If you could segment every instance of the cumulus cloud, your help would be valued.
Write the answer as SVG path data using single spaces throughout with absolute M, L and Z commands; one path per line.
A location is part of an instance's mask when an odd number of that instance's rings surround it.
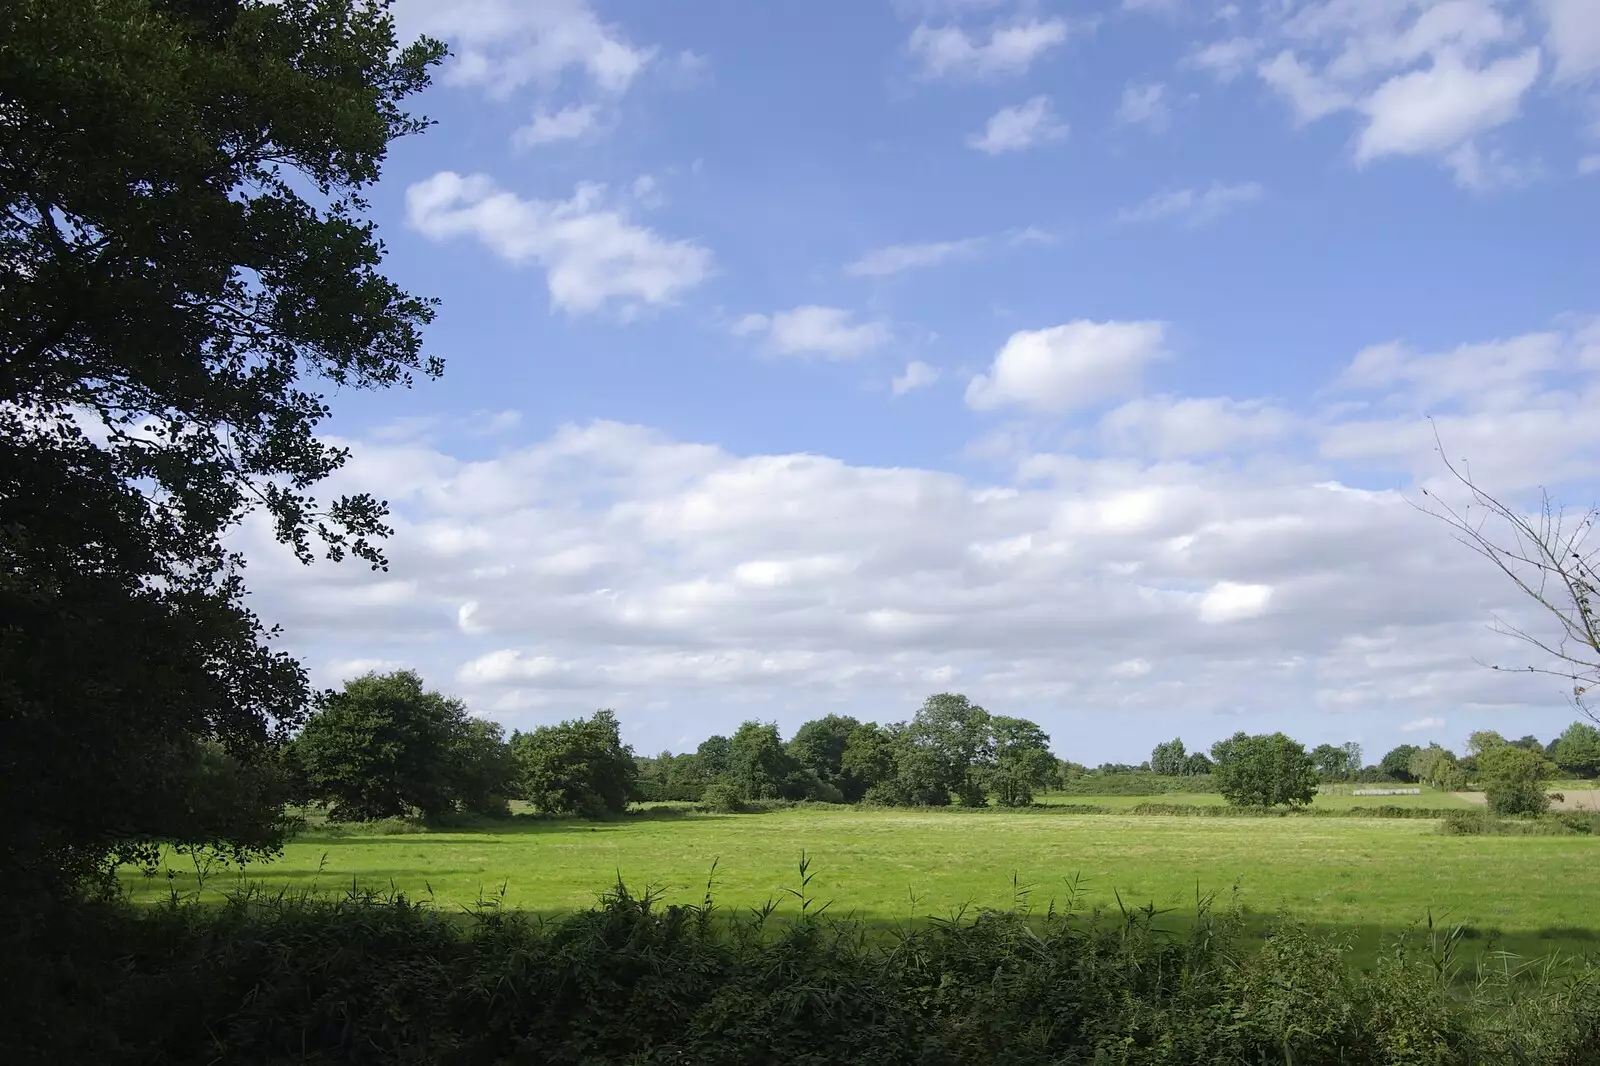
M 1289 413 L 1260 401 L 1236 401 L 1225 397 L 1203 398 L 1160 397 L 1135 399 L 1105 414 L 1100 421 L 1101 439 L 1115 451 L 1152 455 L 1164 459 L 1229 451 L 1241 446 L 1257 446 L 1290 433 L 1297 420 Z
M 1398 736 L 1397 722 L 1503 708 L 1538 716 L 1543 733 L 1569 714 L 1561 692 L 1541 678 L 1482 670 L 1472 661 L 1526 663 L 1526 650 L 1487 629 L 1491 613 L 1538 628 L 1501 577 L 1406 502 L 1440 467 L 1427 447 L 1389 463 L 1295 451 L 1255 422 L 1274 410 L 1259 401 L 1165 397 L 1104 420 L 1128 433 L 1129 450 L 1028 450 L 990 475 L 856 463 L 818 454 L 748 454 L 611 421 L 574 425 L 485 454 L 476 442 L 463 455 L 413 436 L 331 441 L 353 451 L 329 492 L 370 491 L 395 506 L 390 572 L 294 563 L 258 521 L 239 531 L 261 613 L 285 626 L 291 650 L 311 653 L 317 683 L 335 683 L 360 660 L 405 663 L 464 696 L 475 711 L 519 726 L 612 705 L 647 747 L 730 728 L 753 713 L 792 726 L 827 709 L 889 720 L 909 715 L 928 692 L 956 686 L 987 706 L 1063 728 L 1069 708 L 1106 723 L 1105 758 L 1125 749 L 1127 713 L 1241 711 L 1295 732 L 1330 711 Z M 1366 406 L 1305 416 L 1289 428 L 1327 444 L 1350 432 L 1431 438 L 1427 409 L 1478 420 L 1482 436 L 1444 435 L 1452 450 L 1490 464 L 1520 457 L 1493 475 L 1520 490 L 1600 453 L 1592 413 L 1600 370 L 1600 325 L 1575 318 L 1550 331 L 1422 353 L 1394 343 L 1356 354 L 1335 388 Z M 1079 323 L 1011 338 L 1008 349 L 1042 348 L 1045 382 L 1072 373 L 1103 389 L 1107 348 L 1137 354 L 1163 346 L 1158 323 Z M 996 360 L 990 387 L 1024 390 L 1036 365 Z M 1533 447 L 1529 433 L 1555 413 L 1566 419 Z
M 570 199 L 561 201 L 526 199 L 499 188 L 489 177 L 444 171 L 407 188 L 407 224 L 434 240 L 470 235 L 510 263 L 534 263 L 544 269 L 552 306 L 571 313 L 592 313 L 615 301 L 625 307 L 669 305 L 710 275 L 713 254 L 695 241 L 668 238 L 629 220 L 623 206 L 608 203 L 604 186 L 581 184 Z
M 892 245 L 870 250 L 845 267 L 845 274 L 853 276 L 882 277 L 910 270 L 939 265 L 957 259 L 972 256 L 986 244 L 984 238 L 968 238 L 963 240 Z
M 1155 130 L 1165 129 L 1171 114 L 1166 101 L 1166 92 L 1164 84 L 1157 83 L 1133 83 L 1125 87 L 1115 116 L 1117 123 L 1128 125 L 1144 125 Z
M 1431 0 L 1419 3 L 1352 3 L 1347 0 L 1287 0 L 1284 4 L 1261 8 L 1254 32 L 1213 42 L 1190 56 L 1186 62 L 1228 80 L 1253 67 L 1261 82 L 1287 102 L 1297 126 L 1345 113 L 1359 120 L 1352 154 L 1359 165 L 1389 156 L 1419 156 L 1441 160 L 1463 186 L 1482 189 L 1515 183 L 1531 175 L 1531 166 L 1508 158 L 1493 142 L 1495 131 L 1516 121 L 1544 66 L 1544 55 L 1526 20 L 1508 17 L 1497 0 Z M 1600 44 L 1591 52 L 1597 19 L 1588 0 L 1542 0 L 1548 28 L 1544 44 L 1557 58 L 1557 78 L 1577 82 L 1600 64 Z
M 543 111 L 537 112 L 529 124 L 518 129 L 513 135 L 513 142 L 517 147 L 529 148 L 562 141 L 575 140 L 583 137 L 597 126 L 599 109 L 596 105 L 589 104 L 564 108 L 556 112 Z
M 982 411 L 1010 405 L 1044 413 L 1060 413 L 1090 404 L 1134 387 L 1147 364 L 1165 355 L 1165 325 L 1159 322 L 1099 322 L 1080 320 L 1049 328 L 1014 332 L 997 353 L 988 372 L 972 378 L 965 393 L 968 406 Z
M 1000 109 L 988 119 L 983 130 L 968 137 L 969 147 L 994 155 L 1024 150 L 1046 142 L 1063 139 L 1068 135 L 1068 127 L 1056 119 L 1049 96 L 1038 95 L 1021 104 Z
M 1590 0 L 1540 0 L 1539 7 L 1547 22 L 1546 46 L 1556 59 L 1554 75 L 1558 82 L 1573 83 L 1588 81 L 1600 73 L 1600 9 Z
M 781 355 L 819 355 L 826 358 L 845 359 L 866 355 L 889 341 L 892 335 L 889 325 L 880 321 L 857 322 L 852 312 L 839 308 L 807 305 L 769 315 L 752 314 L 742 317 L 731 327 L 736 336 L 763 336 L 769 349 Z
M 896 396 L 932 385 L 939 380 L 941 373 L 939 369 L 919 360 L 914 360 L 907 364 L 903 372 L 891 381 L 891 393 Z
M 597 89 L 614 94 L 625 92 L 656 51 L 631 45 L 618 27 L 602 23 L 586 0 L 541 0 L 537 4 L 513 0 L 453 0 L 449 4 L 428 0 L 399 0 L 396 6 L 397 27 L 402 39 L 421 34 L 435 36 L 452 45 L 452 56 L 442 76 L 447 83 L 481 87 L 499 98 L 529 84 L 550 88 L 569 71 L 580 71 Z
M 575 139 L 602 129 L 601 114 L 613 111 L 642 72 L 657 59 L 657 48 L 632 44 L 619 26 L 602 22 L 587 0 L 453 0 L 398 0 L 394 11 L 401 40 L 425 34 L 442 39 L 452 48 L 439 80 L 448 85 L 479 89 L 495 100 L 506 100 L 523 90 L 530 90 L 543 101 L 529 124 L 515 131 L 512 143 L 523 148 Z M 682 67 L 692 53 L 679 55 L 676 66 Z M 562 106 L 550 104 L 559 96 Z
M 1214 182 L 1210 187 L 1202 190 L 1184 189 L 1157 193 L 1143 203 L 1119 212 L 1119 220 L 1126 222 L 1147 222 L 1176 218 L 1191 226 L 1202 225 L 1213 220 L 1234 207 L 1257 200 L 1264 194 L 1260 183 L 1250 182 L 1232 185 Z
M 918 62 L 922 76 L 928 78 L 978 78 L 1006 74 L 1019 74 L 1028 70 L 1040 56 L 1068 41 L 1067 23 L 1060 18 L 1034 19 L 990 27 L 986 32 L 972 32 L 954 25 L 935 27 L 922 22 L 913 30 L 908 43 L 909 51 Z

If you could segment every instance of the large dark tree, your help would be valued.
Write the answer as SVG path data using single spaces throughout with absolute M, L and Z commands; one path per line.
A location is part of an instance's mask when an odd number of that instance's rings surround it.
M 789 742 L 789 751 L 803 769 L 810 771 L 820 780 L 834 785 L 849 803 L 859 799 L 866 786 L 842 769 L 843 754 L 851 732 L 861 724 L 853 717 L 830 714 L 801 725 Z
M 994 742 L 988 712 L 961 694 L 942 693 L 928 697 L 912 721 L 910 731 L 912 739 L 932 754 L 944 784 L 963 805 L 982 806 L 987 802 L 985 782 L 994 757 Z
M 1220 791 L 1230 804 L 1243 807 L 1301 806 L 1312 802 L 1319 782 L 1312 759 L 1301 745 L 1281 732 L 1254 736 L 1241 732 L 1213 745 L 1211 753 L 1215 761 L 1214 771 Z
M 254 509 L 300 558 L 353 555 L 381 566 L 374 541 L 387 533 L 383 504 L 363 495 L 319 503 L 309 492 L 346 458 L 315 435 L 328 410 L 318 389 L 384 387 L 440 372 L 420 341 L 433 307 L 389 282 L 363 199 L 394 139 L 423 129 L 400 105 L 425 86 L 443 47 L 429 40 L 398 50 L 385 1 L 341 0 L 8 0 L 0 6 L 0 781 L 0 878 L 61 885 L 105 867 L 106 859 L 149 857 L 157 840 L 232 848 L 241 855 L 274 849 L 283 830 L 274 745 L 304 714 L 308 693 L 299 664 L 266 647 L 264 625 L 243 606 L 239 559 L 223 537 Z
M 640 797 L 639 770 L 632 748 L 621 741 L 619 721 L 611 710 L 600 710 L 588 719 L 577 719 L 537 728 L 528 733 L 513 733 L 510 744 L 522 794 L 539 810 L 552 813 L 574 813 L 593 818 L 602 818 L 624 812 L 629 802 Z
M 499 725 L 468 717 L 464 703 L 426 689 L 416 672 L 400 671 L 385 675 L 370 674 L 347 682 L 341 692 L 324 694 L 292 748 L 312 798 L 330 802 L 334 820 L 367 820 L 418 813 L 429 817 L 461 809 L 490 814 L 504 808 L 511 775 Z

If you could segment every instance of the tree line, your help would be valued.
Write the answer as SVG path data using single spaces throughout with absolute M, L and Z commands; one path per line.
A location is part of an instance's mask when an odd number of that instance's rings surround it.
M 747 720 L 730 736 L 712 735 L 691 752 L 640 757 L 624 741 L 612 710 L 505 736 L 500 725 L 470 716 L 463 702 L 428 690 L 414 671 L 363 675 L 320 697 L 304 728 L 285 746 L 282 762 L 296 800 L 326 805 L 333 820 L 365 820 L 412 815 L 435 817 L 454 812 L 505 816 L 512 798 L 526 801 L 539 811 L 599 818 L 620 813 L 637 801 L 689 802 L 728 812 L 762 801 L 803 801 L 901 806 L 1028 807 L 1039 792 L 1128 775 L 1179 779 L 1184 789 L 1218 791 L 1235 806 L 1298 806 L 1311 803 L 1320 785 L 1335 782 L 1419 782 L 1447 791 L 1483 781 L 1496 811 L 1542 811 L 1545 782 L 1562 773 L 1591 778 L 1600 772 L 1600 729 L 1577 722 L 1547 746 L 1530 737 L 1511 742 L 1492 732 L 1473 733 L 1465 758 L 1440 746 L 1399 745 L 1374 765 L 1363 766 L 1359 744 L 1323 744 L 1309 750 L 1281 732 L 1252 736 L 1241 731 L 1212 745 L 1208 753 L 1188 751 L 1181 738 L 1161 743 L 1137 766 L 1107 762 L 1093 769 L 1055 756 L 1043 728 L 1028 719 L 994 714 L 957 692 L 930 695 L 909 720 L 884 725 L 834 713 L 806 722 L 785 741 L 776 724 Z

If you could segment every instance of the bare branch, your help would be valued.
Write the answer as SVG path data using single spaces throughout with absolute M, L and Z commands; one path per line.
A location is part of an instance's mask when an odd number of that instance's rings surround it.
M 1450 461 L 1434 426 L 1435 444 L 1449 474 L 1467 491 L 1471 502 L 1459 512 L 1426 488 L 1421 491 L 1434 505 L 1428 507 L 1408 500 L 1414 508 L 1451 526 L 1456 540 L 1493 563 L 1525 595 L 1560 623 L 1555 637 L 1540 637 L 1495 617 L 1495 631 L 1525 642 L 1564 666 L 1530 666 L 1514 668 L 1492 665 L 1493 670 L 1543 674 L 1573 681 L 1572 701 L 1582 713 L 1600 722 L 1581 699 L 1586 691 L 1600 683 L 1600 604 L 1596 603 L 1600 549 L 1584 547 L 1600 515 L 1600 510 L 1589 508 L 1572 528 L 1567 525 L 1567 515 L 1541 490 L 1542 504 L 1537 517 L 1529 518 L 1487 492 L 1472 479 L 1471 472 Z M 1501 540 L 1484 531 L 1492 518 L 1510 529 Z M 1481 507 L 1485 514 L 1474 522 L 1471 507 Z

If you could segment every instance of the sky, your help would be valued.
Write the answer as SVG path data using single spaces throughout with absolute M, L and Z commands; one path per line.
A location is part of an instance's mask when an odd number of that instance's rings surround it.
M 1173 735 L 1198 748 L 1241 729 L 1363 745 L 1370 762 L 1399 742 L 1461 744 L 1475 728 L 1550 738 L 1576 716 L 1559 679 L 1488 670 L 1540 661 L 1492 627 L 1495 616 L 1550 634 L 1507 580 L 1413 505 L 1450 486 L 1445 455 L 1507 499 L 1537 503 L 1540 486 L 1579 510 L 1600 498 L 1600 4 L 1592 0 L 1102 0 L 1067 3 L 1019 0 L 398 0 L 400 34 L 443 38 L 454 53 L 415 106 L 437 125 L 396 145 L 371 202 L 394 279 L 442 302 L 427 339 L 447 373 L 407 392 L 333 394 L 328 435 L 352 450 L 328 491 L 371 491 L 395 508 L 386 574 L 353 563 L 300 566 L 253 523 L 242 530 L 255 606 L 324 687 L 371 669 L 409 668 L 510 731 L 614 708 L 639 753 L 688 749 L 751 718 L 792 728 L 826 712 L 897 722 L 942 690 L 1042 724 L 1063 758 L 1136 762 Z

